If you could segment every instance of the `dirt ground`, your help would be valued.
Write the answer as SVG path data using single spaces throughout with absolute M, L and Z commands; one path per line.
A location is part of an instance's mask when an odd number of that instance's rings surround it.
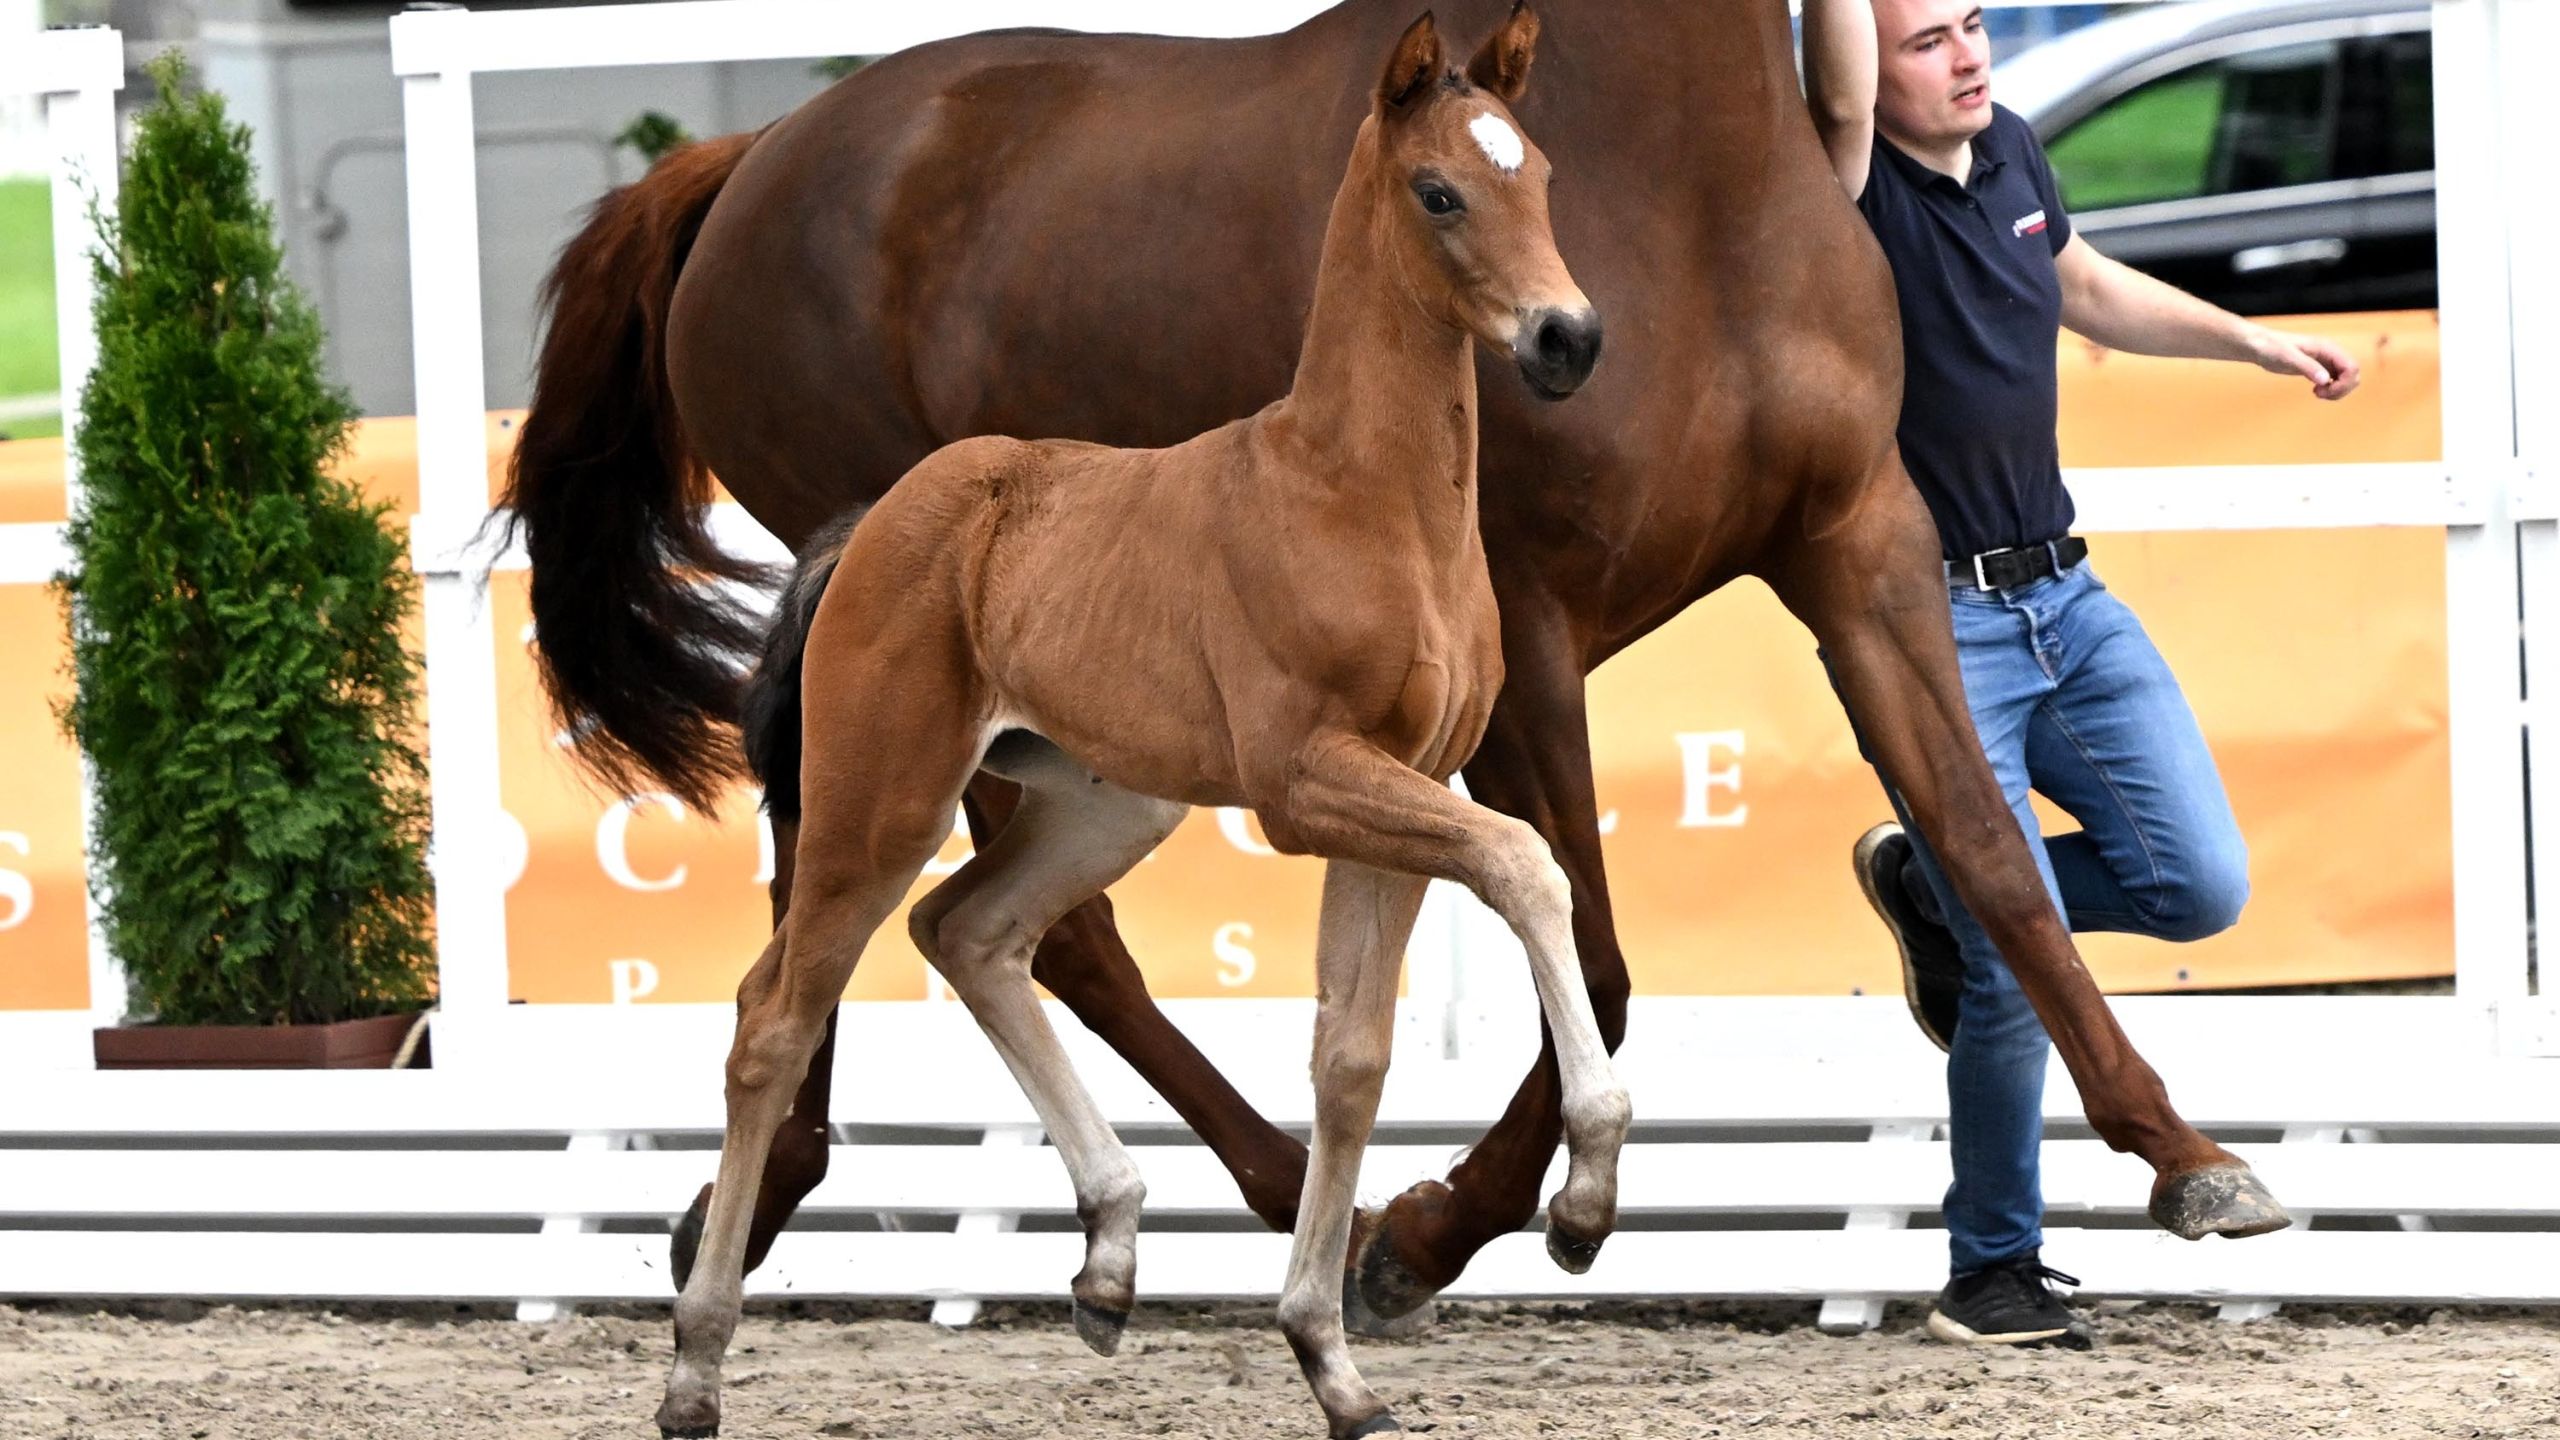
M 1362 1369 L 1414 1432 L 1475 1437 L 1939 1436 L 1999 1437 L 2560 1437 L 2560 1313 L 2303 1309 L 2247 1325 L 2223 1325 L 2202 1309 L 2099 1305 L 2094 1353 L 1980 1354 L 1934 1343 L 1899 1309 L 1881 1332 L 1840 1339 L 1813 1330 L 1809 1306 L 1451 1306 L 1421 1340 L 1359 1344 Z M 260 1309 L 148 1306 L 104 1310 L 66 1305 L 0 1310 L 0 1435 L 13 1440 L 588 1440 L 647 1440 L 670 1345 L 663 1312 L 598 1313 L 527 1326 L 486 1308 Z M 742 1440 L 814 1437 L 1323 1436 L 1322 1424 L 1264 1307 L 1143 1311 L 1116 1361 L 1084 1351 L 1055 1307 L 992 1307 L 978 1328 L 951 1333 L 922 1322 L 920 1309 L 750 1311 L 730 1360 L 727 1435 Z

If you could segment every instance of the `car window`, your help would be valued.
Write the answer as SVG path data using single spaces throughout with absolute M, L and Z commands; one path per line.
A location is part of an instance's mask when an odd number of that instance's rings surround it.
M 2341 114 L 2338 162 L 2341 176 L 2359 178 L 2424 172 L 2434 169 L 2431 37 L 2426 31 L 2370 36 L 2349 42 L 2344 59 L 2346 101 Z
M 2324 39 L 2272 47 L 2210 61 L 2159 78 L 2118 97 L 2057 135 L 2047 147 L 2067 209 L 2080 211 L 2308 184 L 2335 178 L 2334 142 L 2340 87 L 2340 45 Z

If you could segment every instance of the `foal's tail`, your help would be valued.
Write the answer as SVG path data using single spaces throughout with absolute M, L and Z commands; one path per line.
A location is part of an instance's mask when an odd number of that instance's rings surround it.
M 870 506 L 864 504 L 844 513 L 814 534 L 801 550 L 766 635 L 760 659 L 744 683 L 741 712 L 745 757 L 755 779 L 764 787 L 768 813 L 777 821 L 796 822 L 800 817 L 800 765 L 802 746 L 802 657 L 816 610 L 854 529 Z
M 663 157 L 640 181 L 607 194 L 556 262 L 542 293 L 551 318 L 503 501 L 529 552 L 537 661 L 556 715 L 582 761 L 618 791 L 657 787 L 704 811 L 741 768 L 730 731 L 737 716 L 739 664 L 759 635 L 752 611 L 709 581 L 768 583 L 765 568 L 723 553 L 706 529 L 709 476 L 687 446 L 665 370 L 666 322 L 677 278 L 706 213 L 755 136 L 742 134 L 691 145 Z

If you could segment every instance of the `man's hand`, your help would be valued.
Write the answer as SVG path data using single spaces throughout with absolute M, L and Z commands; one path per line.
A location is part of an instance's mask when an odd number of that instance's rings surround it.
M 2298 375 L 2312 382 L 2314 396 L 2324 400 L 2342 399 L 2360 384 L 2360 368 L 2353 356 L 2335 342 L 2321 337 L 2290 334 L 2256 326 L 2249 338 L 2252 359 L 2261 367 L 2278 375 Z

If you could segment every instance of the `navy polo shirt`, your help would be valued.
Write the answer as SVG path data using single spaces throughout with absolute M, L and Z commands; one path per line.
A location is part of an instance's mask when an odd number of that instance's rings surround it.
M 1906 383 L 1898 430 L 1901 455 L 1937 523 L 1946 559 L 2051 540 L 2067 533 L 2075 511 L 2061 480 L 2057 446 L 2057 350 L 2062 300 L 2055 260 L 2071 234 L 2044 152 L 2025 120 L 1995 103 L 1989 127 L 1974 139 L 1970 176 L 1962 184 L 1921 164 L 1878 134 L 1860 206 L 1890 262 L 1900 307 Z

